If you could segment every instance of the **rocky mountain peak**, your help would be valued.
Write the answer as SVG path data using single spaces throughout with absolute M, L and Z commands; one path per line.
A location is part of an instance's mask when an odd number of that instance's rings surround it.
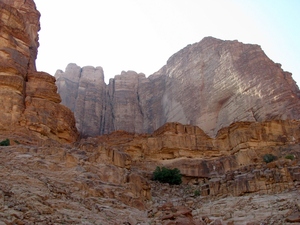
M 82 81 L 77 79 L 79 68 L 74 73 L 67 67 L 65 72 L 59 72 L 55 77 L 60 77 L 57 82 L 61 96 L 73 96 L 71 100 L 67 101 L 67 97 L 62 97 L 62 103 L 73 110 L 80 132 L 84 135 L 95 135 L 108 133 L 120 129 L 131 132 L 146 133 L 151 132 L 168 122 L 179 122 L 185 124 L 196 125 L 200 127 L 211 136 L 215 136 L 219 129 L 237 121 L 263 121 L 275 119 L 299 119 L 300 112 L 299 89 L 289 72 L 283 71 L 280 65 L 268 58 L 259 45 L 245 44 L 238 41 L 225 41 L 211 37 L 206 37 L 199 42 L 187 46 L 170 57 L 165 66 L 155 73 L 147 78 L 142 74 L 138 74 L 134 71 L 122 72 L 113 79 L 107 85 L 101 80 L 96 89 L 89 89 L 90 100 L 85 100 L 95 102 L 95 104 L 90 104 L 79 103 L 76 94 Z M 83 121 L 86 117 L 85 113 L 78 114 L 73 105 L 79 104 L 81 112 L 84 106 L 86 113 L 92 114 L 95 121 L 93 126 L 89 124 L 88 129 Z M 96 98 L 101 98 L 101 110 L 95 108 L 98 103 Z M 80 99 L 84 99 L 83 95 Z

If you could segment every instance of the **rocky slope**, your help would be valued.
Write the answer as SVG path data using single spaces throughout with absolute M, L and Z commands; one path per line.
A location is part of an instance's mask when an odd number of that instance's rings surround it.
M 124 168 L 118 167 L 110 164 L 100 152 L 86 152 L 79 149 L 59 145 L 54 142 L 48 142 L 43 145 L 16 145 L 4 147 L 0 147 L 1 151 L 0 158 L 1 165 L 0 200 L 0 224 L 110 224 L 122 224 L 131 218 L 147 220 L 147 216 L 145 208 L 145 200 L 150 198 L 150 187 L 146 180 L 136 173 Z M 15 141 L 22 142 L 22 140 L 16 138 Z
M 173 55 L 162 69 L 147 78 L 142 74 L 138 74 L 133 71 L 123 72 L 110 81 L 106 86 L 102 69 L 87 67 L 81 68 L 74 64 L 68 65 L 65 72 L 59 70 L 56 74 L 58 90 L 62 98 L 62 103 L 71 109 L 75 115 L 77 127 L 83 135 L 92 135 L 105 134 L 117 130 L 140 133 L 150 133 L 167 122 L 177 122 L 199 126 L 208 134 L 213 137 L 217 134 L 218 130 L 237 121 L 264 121 L 276 119 L 299 119 L 300 111 L 299 90 L 290 73 L 283 71 L 280 65 L 273 62 L 265 55 L 260 46 L 241 43 L 237 41 L 224 41 L 208 37 L 197 43 L 186 47 Z
M 60 104 L 61 99 L 57 92 L 57 88 L 55 84 L 55 78 L 48 74 L 36 71 L 35 60 L 37 56 L 38 40 L 38 31 L 40 28 L 39 19 L 40 15 L 35 6 L 32 0 L 25 1 L 17 0 L 2 0 L 0 3 L 1 8 L 0 13 L 0 24 L 1 28 L 0 33 L 0 105 L 1 109 L 0 118 L 0 129 L 3 131 L 25 133 L 36 136 L 39 138 L 49 138 L 58 140 L 64 142 L 72 142 L 76 140 L 78 135 L 75 125 L 74 116 L 68 108 Z
M 215 139 L 210 138 L 200 128 L 173 123 L 168 124 L 149 135 L 137 135 L 121 131 L 95 138 L 88 138 L 72 145 L 63 145 L 51 140 L 35 143 L 29 137 L 5 136 L 11 140 L 11 146 L 0 146 L 0 165 L 1 169 L 0 180 L 0 224 L 135 224 L 197 224 L 201 225 L 212 224 L 238 224 L 242 225 L 259 224 L 297 224 L 300 219 L 300 201 L 299 197 L 300 171 L 299 160 L 300 156 L 299 143 L 300 134 L 298 121 L 274 121 L 266 123 L 237 123 L 222 130 Z M 151 180 L 152 171 L 156 166 L 177 167 L 181 169 L 183 176 L 183 183 L 179 185 L 160 184 Z M 271 153 L 277 156 L 276 160 L 267 164 L 261 157 L 266 153 Z M 284 158 L 287 154 L 296 156 L 294 160 Z M 0 134 L 0 141 L 5 137 Z

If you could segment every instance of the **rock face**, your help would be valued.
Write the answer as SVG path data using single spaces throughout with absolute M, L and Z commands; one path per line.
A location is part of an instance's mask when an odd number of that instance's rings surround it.
M 145 123 L 142 108 L 140 104 L 139 89 L 143 82 L 147 83 L 149 79 L 146 79 L 144 74 L 138 74 L 133 71 L 123 72 L 110 81 L 109 85 L 105 85 L 103 71 L 101 67 L 94 68 L 89 66 L 81 68 L 75 64 L 69 64 L 65 72 L 58 70 L 55 75 L 59 93 L 62 99 L 62 103 L 73 111 L 76 119 L 76 125 L 78 129 L 83 136 L 92 136 L 109 133 L 116 130 L 125 130 L 131 132 L 136 132 L 140 133 L 144 132 L 147 127 Z
M 161 186 L 156 183 L 151 186 L 152 199 L 160 203 L 159 207 L 152 205 L 153 209 L 148 212 L 155 218 L 164 221 L 184 220 L 183 224 L 193 223 L 187 221 L 206 220 L 202 217 L 211 213 L 205 210 L 206 206 L 202 205 L 204 199 L 218 199 L 226 205 L 232 201 L 236 202 L 230 206 L 231 211 L 224 207 L 221 214 L 215 213 L 216 209 L 212 209 L 216 217 L 224 221 L 242 224 L 253 221 L 263 221 L 270 222 L 266 215 L 272 213 L 267 208 L 262 218 L 256 218 L 244 212 L 237 212 L 238 205 L 236 197 L 253 194 L 255 200 L 251 204 L 257 205 L 256 209 L 260 208 L 259 202 L 266 200 L 259 200 L 256 196 L 268 195 L 273 196 L 283 192 L 281 198 L 299 188 L 300 175 L 299 159 L 300 121 L 276 120 L 265 122 L 237 122 L 228 127 L 221 129 L 215 138 L 211 138 L 198 127 L 176 123 L 168 123 L 151 134 L 145 134 L 139 135 L 118 131 L 111 134 L 89 139 L 90 143 L 108 152 L 114 151 L 119 160 L 117 162 L 128 160 L 122 154 L 130 155 L 130 167 L 144 172 L 144 176 L 150 178 L 157 165 L 169 168 L 178 168 L 183 176 L 183 185 L 170 190 L 168 186 Z M 276 219 L 272 218 L 271 221 L 283 221 L 294 210 L 298 213 L 298 209 L 292 209 L 292 202 L 288 210 L 278 214 Z M 267 164 L 263 159 L 265 154 L 272 154 L 276 156 L 276 160 Z M 196 211 L 192 214 L 192 209 L 202 209 L 202 214 Z M 164 209 L 166 201 L 170 202 L 168 210 Z M 290 160 L 285 156 L 294 156 L 295 160 Z M 196 198 L 195 193 L 202 196 L 201 200 Z M 181 197 L 188 193 L 190 197 Z M 199 224 L 211 224 L 207 221 Z M 213 207 L 218 207 L 216 201 Z M 184 209 L 184 214 L 178 213 Z M 278 225 L 283 222 L 273 222 Z M 252 202 L 252 197 L 247 200 Z M 186 202 L 181 206 L 181 201 Z M 203 216 L 194 217 L 199 214 Z M 266 201 L 276 201 L 270 199 Z
M 104 83 L 102 69 L 93 69 L 89 67 L 89 72 L 73 64 L 68 65 L 66 72 L 58 71 L 56 74 L 58 89 L 62 97 L 62 103 L 70 108 L 75 114 L 78 128 L 83 135 L 92 135 L 103 134 L 122 129 L 130 132 L 145 133 L 150 133 L 157 129 L 167 122 L 177 122 L 199 126 L 212 137 L 216 135 L 219 129 L 237 121 L 255 121 L 259 122 L 276 119 L 299 119 L 300 111 L 299 90 L 290 73 L 283 71 L 280 65 L 273 62 L 267 57 L 258 45 L 244 44 L 237 41 L 222 41 L 208 36 L 198 43 L 186 47 L 173 55 L 162 69 L 147 78 L 142 74 L 138 74 L 132 71 L 124 72 L 109 81 L 108 86 Z M 87 90 L 82 86 L 89 87 L 88 92 L 82 90 Z M 90 75 L 89 82 L 86 80 Z
M 137 163 L 144 160 L 170 162 L 176 164 L 176 167 L 180 168 L 185 176 L 208 177 L 211 172 L 216 171 L 220 174 L 224 174 L 229 170 L 235 169 L 259 162 L 263 161 L 263 155 L 269 153 L 279 155 L 287 153 L 295 146 L 299 144 L 300 138 L 300 121 L 278 120 L 279 121 L 260 122 L 237 122 L 228 127 L 221 129 L 214 139 L 205 134 L 199 127 L 188 125 L 184 125 L 177 123 L 167 123 L 152 134 L 148 135 L 137 135 L 123 131 L 119 131 L 93 139 L 96 146 L 103 146 L 107 149 L 122 151 L 130 155 L 133 161 Z M 212 164 L 212 159 L 221 160 L 216 164 Z M 184 168 L 187 164 L 191 170 Z M 155 165 L 149 169 L 154 171 Z M 184 161 L 190 162 L 185 165 Z M 198 161 L 193 162 L 196 157 Z
M 284 119 L 260 122 L 247 120 L 233 123 L 221 129 L 216 122 L 216 128 L 204 131 L 196 126 L 164 122 L 173 120 L 194 123 L 192 112 L 196 109 L 200 111 L 208 103 L 202 102 L 199 108 L 185 108 L 192 105 L 191 100 L 187 100 L 184 91 L 188 92 L 191 85 L 182 86 L 181 73 L 191 74 L 186 70 L 191 63 L 186 56 L 178 61 L 174 59 L 187 54 L 184 50 L 171 58 L 166 66 L 149 78 L 131 71 L 125 72 L 111 80 L 108 86 L 104 83 L 102 68 L 86 67 L 82 69 L 75 65 L 69 65 L 66 72 L 58 71 L 57 78 L 62 97 L 81 119 L 76 121 L 83 134 L 98 134 L 119 130 L 107 135 L 86 138 L 69 145 L 64 145 L 58 142 L 73 142 L 77 136 L 74 117 L 68 108 L 59 104 L 61 100 L 55 85 L 55 78 L 42 72 L 37 72 L 34 64 L 37 48 L 38 13 L 32 0 L 2 0 L 0 4 L 0 105 L 2 109 L 0 115 L 0 224 L 170 224 L 287 224 L 300 222 L 299 186 L 300 182 L 300 121 L 285 119 L 295 117 L 298 110 L 298 89 L 289 75 L 275 66 L 271 72 L 277 76 L 286 75 L 280 87 L 282 97 L 274 87 L 266 98 L 263 91 L 257 92 L 261 100 L 267 99 L 272 102 L 263 101 L 262 109 L 258 107 L 252 117 L 259 121 L 279 117 Z M 183 184 L 172 186 L 150 180 L 156 166 L 178 167 L 183 175 Z M 206 95 L 200 91 L 191 96 L 196 101 L 202 94 L 214 107 L 216 97 Z M 217 114 L 219 118 L 223 109 L 232 105 L 236 95 L 232 95 L 223 103 Z M 213 66 L 204 65 L 205 71 L 217 71 L 223 68 L 218 63 Z M 273 162 L 265 163 L 262 157 L 267 153 L 277 156 Z M 144 132 L 153 130 L 161 124 L 165 124 L 150 134 L 135 134 L 120 130 Z M 218 43 L 245 46 L 236 42 L 224 42 L 213 39 L 204 39 Z M 235 82 L 239 83 L 237 78 L 230 87 L 235 91 Z M 213 130 L 214 138 L 207 135 Z M 212 82 L 208 77 L 206 83 Z M 280 109 L 285 106 L 286 112 Z M 201 56 L 209 51 L 201 52 Z M 267 83 L 262 82 L 267 89 Z
M 141 218 L 146 221 L 147 219 L 147 214 L 143 212 L 145 210 L 146 200 L 150 198 L 150 186 L 147 180 L 137 173 L 128 169 L 111 164 L 109 157 L 99 151 L 89 152 L 76 148 L 66 148 L 60 145 L 56 145 L 51 142 L 47 142 L 44 146 L 28 145 L 22 144 L 4 147 L 0 147 L 1 151 L 0 160 L 1 164 L 0 203 L 0 224 L 61 224 L 65 223 L 70 224 L 115 224 L 123 224 L 128 220 Z M 22 142 L 17 136 L 16 139 Z
M 279 65 L 272 62 L 264 53 L 259 46 L 255 45 L 242 44 L 236 41 L 223 41 L 212 38 L 205 38 L 200 42 L 189 46 L 172 56 L 169 60 L 164 71 L 159 72 L 168 76 L 166 84 L 166 91 L 164 95 L 165 102 L 163 102 L 166 117 L 168 121 L 177 121 L 181 118 L 181 123 L 193 124 L 199 126 L 206 132 L 210 134 L 216 134 L 220 128 L 229 126 L 232 122 L 239 121 L 262 121 L 276 119 L 298 119 L 299 106 L 299 91 L 292 79 L 289 73 L 282 71 Z
M 165 166 L 169 168 L 178 168 L 183 175 L 185 184 L 196 185 L 201 196 L 216 196 L 231 195 L 238 196 L 248 193 L 255 193 L 266 194 L 282 192 L 290 188 L 294 188 L 300 180 L 300 167 L 298 163 L 300 155 L 299 149 L 300 135 L 300 121 L 286 121 L 252 122 L 238 122 L 220 130 L 215 139 L 209 137 L 198 127 L 176 123 L 168 123 L 150 135 L 139 135 L 128 133 L 124 131 L 118 131 L 111 134 L 88 139 L 97 148 L 89 147 L 90 152 L 100 147 L 111 159 L 114 165 L 119 165 L 123 167 L 130 166 L 151 174 L 157 166 Z M 266 164 L 262 158 L 267 154 L 272 154 L 277 157 L 276 161 Z M 297 160 L 292 161 L 284 157 L 292 154 Z
M 78 135 L 75 125 L 75 121 L 71 111 L 66 107 L 60 104 L 61 100 L 55 85 L 55 78 L 45 73 L 36 71 L 35 60 L 37 56 L 38 40 L 38 32 L 40 28 L 39 19 L 40 15 L 35 6 L 32 0 L 23 1 L 19 0 L 4 0 L 0 2 L 1 9 L 0 12 L 0 24 L 1 28 L 0 33 L 0 105 L 1 109 L 0 118 L 0 130 L 13 131 L 20 130 L 33 134 L 41 138 L 50 138 L 65 142 L 71 142 L 75 141 Z
M 56 73 L 56 77 L 59 90 L 61 90 L 60 94 L 63 102 L 67 104 L 65 105 L 72 110 L 76 118 L 82 118 L 81 120 L 77 120 L 76 123 L 77 128 L 82 131 L 81 134 L 89 134 L 93 135 L 101 133 L 101 129 L 103 129 L 105 125 L 104 117 L 105 109 L 105 96 L 106 94 L 105 89 L 104 76 L 102 68 L 100 67 L 95 68 L 91 67 L 86 67 L 82 68 L 82 69 L 74 64 L 70 64 L 67 68 L 65 73 L 59 71 Z M 64 74 L 64 77 L 59 75 Z
M 219 131 L 216 138 L 211 138 L 198 127 L 176 123 L 168 123 L 151 134 L 134 134 L 123 131 L 117 131 L 107 135 L 83 139 L 72 145 L 63 145 L 50 139 L 36 144 L 31 144 L 31 137 L 8 136 L 12 146 L 0 146 L 0 163 L 1 167 L 0 180 L 0 223 L 7 224 L 121 224 L 243 224 L 291 224 L 300 220 L 300 197 L 299 193 L 300 175 L 300 121 L 282 120 L 265 122 L 238 122 Z M 183 176 L 183 183 L 179 185 L 162 184 L 151 180 L 152 174 L 157 165 L 172 168 L 179 168 Z M 277 158 L 273 162 L 267 163 L 262 160 L 265 153 L 274 154 Z M 0 132 L 0 141 L 8 137 Z M 288 160 L 287 155 L 295 157 Z

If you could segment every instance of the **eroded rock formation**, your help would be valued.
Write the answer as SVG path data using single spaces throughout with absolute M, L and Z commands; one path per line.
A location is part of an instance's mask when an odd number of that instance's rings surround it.
M 141 212 L 146 210 L 146 200 L 151 197 L 150 186 L 147 180 L 139 175 L 139 173 L 120 166 L 115 166 L 109 162 L 110 158 L 103 155 L 100 151 L 94 152 L 87 152 L 77 148 L 68 148 L 48 141 L 44 146 L 28 145 L 23 145 L 23 141 L 19 138 L 15 137 L 22 144 L 5 147 L 1 147 L 0 163 L 2 168 L 0 176 L 1 180 L 0 185 L 0 223 L 23 224 L 33 224 L 37 223 L 42 224 L 62 223 L 75 224 L 89 223 L 94 224 L 110 224 L 114 223 L 121 224 L 132 217 L 136 219 L 141 218 L 147 221 L 147 214 Z
M 124 72 L 114 77 L 106 86 L 103 80 L 103 72 L 95 73 L 100 68 L 89 68 L 89 74 L 84 66 L 83 70 L 75 64 L 69 64 L 65 72 L 59 70 L 56 74 L 58 89 L 62 97 L 62 103 L 69 107 L 75 114 L 78 128 L 83 135 L 90 135 L 105 134 L 117 130 L 140 133 L 150 133 L 157 129 L 167 122 L 177 122 L 199 126 L 209 135 L 213 137 L 217 134 L 218 130 L 237 121 L 255 121 L 259 122 L 276 119 L 299 119 L 300 111 L 299 90 L 290 73 L 283 71 L 280 66 L 269 59 L 258 45 L 244 44 L 237 41 L 222 41 L 208 36 L 198 43 L 189 45 L 172 56 L 164 67 L 154 74 L 147 78 L 142 74 L 138 74 L 132 71 Z M 87 81 L 88 76 L 92 77 Z
M 125 72 L 111 80 L 107 87 L 103 81 L 103 68 L 86 67 L 82 69 L 75 65 L 70 65 L 66 72 L 58 71 L 58 81 L 62 97 L 82 120 L 77 120 L 77 126 L 86 134 L 107 133 L 116 129 L 128 130 L 134 132 L 150 132 L 161 124 L 165 124 L 151 134 L 137 134 L 119 130 L 107 135 L 86 138 L 70 145 L 64 145 L 58 142 L 73 142 L 77 136 L 74 117 L 68 108 L 59 104 L 61 100 L 55 85 L 55 79 L 50 75 L 36 71 L 34 63 L 37 50 L 38 13 L 32 1 L 2 0 L 0 14 L 0 105 L 2 109 L 0 115 L 0 224 L 172 224 L 286 224 L 300 222 L 299 190 L 300 174 L 299 160 L 300 122 L 296 120 L 277 120 L 258 122 L 247 121 L 234 123 L 227 127 L 213 129 L 215 139 L 208 135 L 210 127 L 206 132 L 196 126 L 164 122 L 173 120 L 185 122 L 192 117 L 194 108 L 186 109 L 192 104 L 182 91 L 189 92 L 180 83 L 181 74 L 189 74 L 186 65 L 191 65 L 189 59 L 184 57 L 177 62 L 173 56 L 164 68 L 148 78 L 132 71 Z M 278 76 L 285 75 L 285 82 L 279 88 L 282 92 L 282 96 L 272 89 L 264 104 L 269 107 L 255 111 L 258 120 L 277 118 L 295 118 L 298 111 L 297 88 L 289 75 L 275 66 L 271 73 L 278 71 Z M 178 167 L 183 175 L 183 184 L 172 186 L 158 183 L 151 180 L 152 173 L 156 166 Z M 267 153 L 275 154 L 277 160 L 265 164 L 262 156 Z M 230 105 L 236 95 L 231 95 L 224 103 L 217 114 Z M 203 67 L 211 72 L 223 68 L 217 63 L 213 66 Z M 224 42 L 213 39 L 204 39 L 216 43 L 234 45 L 238 42 Z M 2 146 L 3 140 L 9 139 L 10 146 Z M 197 100 L 200 94 L 196 91 L 192 98 Z M 204 95 L 214 105 L 216 100 Z M 178 55 L 186 56 L 185 50 Z M 260 97 L 264 97 L 263 92 L 258 92 Z M 280 107 L 285 107 L 287 112 L 282 111 Z M 216 50 L 220 45 L 214 45 Z M 269 105 L 275 106 L 270 110 Z
M 119 131 L 93 139 L 89 139 L 92 143 L 103 151 L 114 152 L 114 159 L 112 160 L 123 166 L 129 162 L 131 166 L 135 167 L 148 172 L 154 171 L 157 165 L 164 166 L 171 168 L 178 168 L 184 176 L 185 182 L 199 185 L 199 190 L 202 196 L 211 195 L 209 196 L 232 195 L 238 196 L 247 193 L 262 193 L 260 194 L 281 192 L 294 187 L 295 181 L 299 181 L 300 168 L 296 161 L 291 161 L 285 158 L 286 155 L 294 155 L 298 160 L 300 152 L 298 151 L 300 139 L 300 121 L 286 121 L 252 122 L 237 122 L 226 128 L 221 129 L 216 138 L 212 139 L 207 135 L 198 127 L 176 123 L 169 123 L 160 128 L 150 135 L 137 135 Z M 263 160 L 263 155 L 272 153 L 279 159 L 274 162 L 266 165 Z M 126 158 L 124 154 L 128 155 Z
M 17 136 L 10 137 L 11 146 L 1 147 L 0 162 L 2 167 L 0 187 L 0 222 L 16 224 L 29 223 L 39 223 L 43 224 L 56 223 L 80 224 L 84 223 L 99 224 L 203 224 L 281 224 L 298 221 L 300 217 L 299 192 L 300 170 L 299 162 L 300 156 L 299 146 L 300 132 L 300 121 L 287 121 L 251 122 L 239 122 L 221 130 L 213 140 L 198 127 L 176 123 L 169 123 L 157 130 L 152 134 L 139 135 L 119 130 L 108 135 L 83 139 L 74 145 L 64 146 L 52 140 L 48 140 L 38 145 L 29 144 L 31 136 L 26 138 Z M 156 166 L 175 167 L 180 168 L 184 182 L 180 185 L 161 184 L 150 179 Z M 269 163 L 265 163 L 262 156 L 267 153 L 274 154 L 278 159 Z M 286 159 L 286 155 L 293 155 L 295 159 Z M 0 134 L 0 140 L 6 137 Z
M 186 171 L 185 175 L 203 177 L 208 176 L 213 170 L 213 165 L 207 167 L 207 169 L 200 169 L 196 171 L 191 159 L 197 158 L 201 160 L 194 163 L 201 166 L 203 160 L 206 165 L 210 164 L 211 159 L 223 159 L 233 157 L 235 162 L 227 165 L 225 161 L 218 172 L 223 174 L 229 170 L 239 168 L 253 163 L 262 162 L 262 156 L 269 152 L 280 155 L 285 153 L 294 146 L 299 144 L 300 140 L 300 122 L 292 120 L 275 120 L 266 122 L 240 122 L 234 123 L 228 127 L 221 129 L 214 139 L 205 134 L 199 127 L 177 123 L 168 123 L 158 129 L 152 134 L 145 134 L 139 135 L 122 131 L 117 131 L 107 135 L 100 136 L 96 138 L 90 138 L 96 146 L 105 146 L 105 149 L 115 150 L 124 152 L 130 155 L 133 161 L 137 162 L 150 160 L 153 161 L 177 162 L 179 168 L 185 164 L 177 161 L 179 160 L 186 160 L 190 162 L 191 171 Z M 151 171 L 155 169 L 155 167 L 151 167 Z
M 214 202 L 214 206 L 202 206 L 207 199 L 218 199 L 226 205 L 230 205 L 226 200 L 236 202 L 231 205 L 231 215 L 226 207 L 222 208 L 222 215 L 215 216 L 222 221 L 228 221 L 241 222 L 242 218 L 235 218 L 234 213 L 240 214 L 235 207 L 238 196 L 250 195 L 249 204 L 259 204 L 258 194 L 265 201 L 266 195 L 285 199 L 284 195 L 296 194 L 299 186 L 300 176 L 299 160 L 300 156 L 299 148 L 300 136 L 300 122 L 292 120 L 276 120 L 265 122 L 238 122 L 220 130 L 215 138 L 209 137 L 198 127 L 176 123 L 168 123 L 151 134 L 145 134 L 139 135 L 122 131 L 118 131 L 95 138 L 90 138 L 81 141 L 80 148 L 94 152 L 101 152 L 115 165 L 129 168 L 133 171 L 137 170 L 150 180 L 152 173 L 157 166 L 180 169 L 183 176 L 183 186 L 173 187 L 166 186 L 151 182 L 152 199 L 157 203 L 150 206 L 149 216 L 162 221 L 191 221 L 202 220 L 205 215 L 210 216 L 210 212 L 206 211 L 205 207 L 216 207 L 218 201 Z M 298 207 L 293 207 L 293 199 L 288 211 L 278 213 L 276 219 L 263 216 L 259 219 L 247 214 L 242 215 L 244 222 L 256 221 L 277 221 L 273 224 L 280 224 L 293 212 L 299 215 Z M 266 154 L 272 154 L 276 156 L 276 160 L 270 163 L 265 163 L 262 157 Z M 296 159 L 292 160 L 285 157 L 292 154 Z M 201 201 L 195 196 L 196 190 L 201 197 Z M 169 209 L 163 209 L 167 201 Z M 265 209 L 265 213 L 270 214 L 269 209 Z M 202 213 L 192 210 L 201 209 Z M 208 224 L 211 222 L 203 222 L 202 224 Z
M 68 142 L 72 142 L 76 140 L 78 135 L 73 114 L 68 108 L 60 104 L 61 100 L 55 84 L 55 78 L 45 73 L 36 71 L 35 62 L 37 56 L 38 42 L 38 32 L 40 28 L 39 19 L 40 15 L 35 6 L 32 0 L 25 1 L 17 0 L 4 0 L 0 2 L 1 9 L 0 12 L 0 103 L 1 110 L 0 117 L 0 129 L 3 131 L 11 131 L 22 130 L 23 133 L 33 134 L 40 138 L 51 138 L 59 141 Z

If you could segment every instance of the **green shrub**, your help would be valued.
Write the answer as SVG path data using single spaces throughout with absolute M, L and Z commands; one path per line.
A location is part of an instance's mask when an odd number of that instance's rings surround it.
M 295 158 L 295 156 L 291 154 L 289 154 L 284 157 L 287 159 L 294 160 Z
M 10 144 L 10 143 L 9 139 L 5 139 L 7 140 L 4 140 L 0 142 L 0 146 L 9 146 Z
M 180 171 L 178 168 L 170 169 L 164 167 L 160 168 L 161 167 L 156 167 L 155 171 L 153 173 L 153 180 L 156 180 L 162 183 L 168 183 L 172 185 L 175 184 L 180 184 L 182 183 Z
M 275 160 L 276 158 L 277 157 L 272 154 L 265 154 L 263 157 L 264 162 L 269 163 Z
M 200 190 L 195 190 L 194 193 L 195 198 L 196 197 L 200 196 Z

